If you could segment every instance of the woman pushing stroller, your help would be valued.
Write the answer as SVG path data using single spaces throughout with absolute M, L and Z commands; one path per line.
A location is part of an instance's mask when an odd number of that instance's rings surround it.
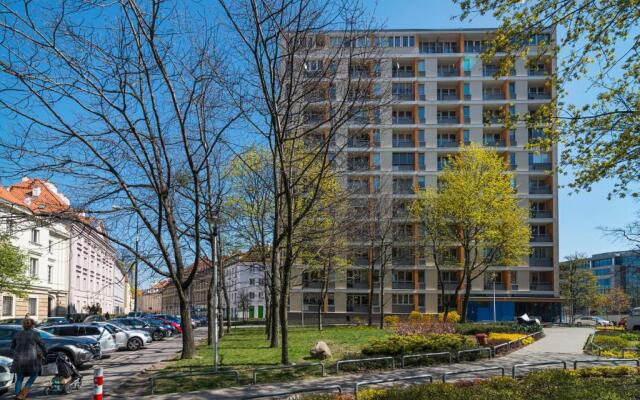
M 46 348 L 38 333 L 33 330 L 35 324 L 34 320 L 27 315 L 22 323 L 23 330 L 16 333 L 13 337 L 11 345 L 11 349 L 13 354 L 13 362 L 10 371 L 16 374 L 16 380 L 15 387 L 16 399 L 22 400 L 27 398 L 30 389 L 41 371 L 46 352 Z M 28 377 L 26 384 L 22 385 L 25 377 Z

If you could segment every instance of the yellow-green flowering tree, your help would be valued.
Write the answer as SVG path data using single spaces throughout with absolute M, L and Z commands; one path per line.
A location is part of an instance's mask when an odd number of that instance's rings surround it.
M 27 272 L 27 258 L 25 254 L 11 244 L 8 236 L 0 235 L 0 292 L 7 292 L 22 297 L 26 297 L 26 292 L 31 282 Z
M 589 189 L 592 184 L 603 179 L 614 179 L 615 185 L 610 194 L 623 197 L 627 195 L 638 196 L 637 184 L 639 180 L 640 155 L 640 58 L 638 54 L 640 35 L 637 28 L 640 23 L 640 3 L 636 0 L 596 1 L 586 0 L 454 0 L 462 9 L 462 20 L 490 14 L 501 22 L 493 40 L 489 41 L 482 59 L 500 63 L 498 75 L 506 76 L 518 58 L 527 55 L 530 61 L 528 66 L 536 70 L 538 65 L 549 64 L 547 56 L 560 53 L 559 63 L 555 71 L 549 66 L 549 84 L 556 86 L 559 103 L 553 102 L 524 117 L 533 127 L 541 123 L 546 134 L 540 144 L 545 146 L 555 141 L 564 144 L 559 166 L 574 173 L 575 179 L 569 186 L 576 189 Z M 586 104 L 576 104 L 564 99 L 570 84 L 579 81 L 584 82 L 588 95 L 578 97 Z M 557 32 L 557 41 L 550 36 L 550 32 Z M 571 85 L 574 92 L 581 89 Z
M 447 281 L 451 282 L 451 275 L 455 275 L 454 299 L 463 291 L 461 309 L 462 320 L 465 321 L 473 281 L 481 277 L 488 268 L 496 266 L 516 266 L 521 264 L 523 258 L 529 254 L 530 231 L 526 222 L 529 212 L 518 204 L 511 182 L 511 173 L 505 169 L 504 160 L 495 152 L 472 145 L 464 148 L 454 156 L 450 157 L 439 179 L 438 189 L 429 188 L 419 193 L 411 208 L 412 215 L 418 218 L 423 226 L 425 253 L 431 257 L 436 266 L 443 302 L 445 298 L 444 274 L 448 271 Z M 445 315 L 452 306 L 451 300 L 445 304 Z

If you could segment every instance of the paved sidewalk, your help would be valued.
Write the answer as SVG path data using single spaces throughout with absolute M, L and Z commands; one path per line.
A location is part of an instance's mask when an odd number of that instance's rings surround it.
M 429 367 L 401 369 L 354 374 L 334 375 L 322 378 L 299 381 L 254 385 L 196 392 L 148 396 L 144 398 L 160 400 L 195 400 L 210 399 L 221 400 L 240 399 L 252 395 L 276 393 L 296 389 L 308 388 L 324 385 L 339 385 L 347 392 L 352 392 L 356 382 L 361 381 L 414 376 L 422 374 L 431 374 L 435 380 L 439 380 L 444 372 L 460 371 L 485 367 L 505 367 L 505 374 L 510 374 L 511 367 L 516 364 L 532 363 L 552 361 L 568 361 L 594 359 L 593 356 L 583 354 L 582 348 L 588 336 L 594 330 L 589 328 L 546 328 L 544 338 L 526 347 L 513 352 L 505 356 L 489 360 L 433 366 Z M 473 374 L 457 376 L 459 378 L 472 378 Z M 489 375 L 485 372 L 482 376 Z M 494 374 L 500 374 L 499 370 Z

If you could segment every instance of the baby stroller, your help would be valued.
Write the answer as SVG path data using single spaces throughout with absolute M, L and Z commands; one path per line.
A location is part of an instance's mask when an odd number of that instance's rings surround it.
M 82 376 L 68 357 L 62 354 L 58 354 L 55 361 L 57 372 L 53 377 L 50 385 L 44 389 L 45 395 L 54 394 L 68 394 L 75 390 L 78 390 L 82 384 Z

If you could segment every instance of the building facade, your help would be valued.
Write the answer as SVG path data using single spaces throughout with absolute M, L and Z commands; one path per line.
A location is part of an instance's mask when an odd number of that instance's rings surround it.
M 163 291 L 170 283 L 170 281 L 165 279 L 152 285 L 152 287 L 148 289 L 143 291 L 142 295 L 138 300 L 140 304 L 138 309 L 142 312 L 151 313 L 161 313 L 163 310 L 162 305 Z
M 187 295 L 190 301 L 191 315 L 195 317 L 205 317 L 207 308 L 207 294 L 212 272 L 211 263 L 207 258 L 203 257 L 198 264 L 198 269 L 191 285 L 189 286 Z M 162 312 L 166 314 L 179 315 L 180 309 L 179 298 L 174 284 L 168 281 L 168 284 L 161 289 L 162 293 Z M 183 277 L 187 277 L 193 268 L 193 264 L 189 267 L 184 269 Z M 143 312 L 146 310 L 138 310 Z
M 245 261 L 247 262 L 238 262 L 228 265 L 225 269 L 225 281 L 228 293 L 230 306 L 231 318 L 236 319 L 252 319 L 257 318 L 261 319 L 265 317 L 266 307 L 266 302 L 264 282 L 265 274 L 265 265 L 255 262 Z
M 622 288 L 626 294 L 630 296 L 632 303 L 632 307 L 636 307 L 640 306 L 640 251 L 628 250 L 630 251 L 623 251 L 594 254 L 588 260 L 588 267 L 597 278 L 598 288 L 599 292 L 605 292 L 613 288 Z
M 560 318 L 559 292 L 557 174 L 553 172 L 558 151 L 554 146 L 547 152 L 537 152 L 525 146 L 543 133 L 539 130 L 526 127 L 523 116 L 552 101 L 556 93 L 549 85 L 549 76 L 555 73 L 556 59 L 550 56 L 534 62 L 518 58 L 509 76 L 496 78 L 497 63 L 483 62 L 480 56 L 493 30 L 477 29 L 457 30 L 389 30 L 354 46 L 380 46 L 379 58 L 358 64 L 354 62 L 333 64 L 337 83 L 348 74 L 373 81 L 373 87 L 388 87 L 392 100 L 373 112 L 358 115 L 342 127 L 333 144 L 340 151 L 338 158 L 346 170 L 345 184 L 363 200 L 374 198 L 380 199 L 398 222 L 397 230 L 406 233 L 393 241 L 390 272 L 385 275 L 385 298 L 374 297 L 374 310 L 384 307 L 386 314 L 406 314 L 414 310 L 429 313 L 437 313 L 440 306 L 436 268 L 421 248 L 419 229 L 415 221 L 407 221 L 408 206 L 418 189 L 437 186 L 437 178 L 449 155 L 457 152 L 461 146 L 472 142 L 497 151 L 505 159 L 505 168 L 512 171 L 514 184 L 520 204 L 530 210 L 531 256 L 517 265 L 493 267 L 487 272 L 496 272 L 497 320 L 510 320 L 525 312 L 548 321 Z M 366 316 L 369 279 L 377 280 L 376 276 L 369 277 L 366 269 L 371 256 L 362 242 L 354 238 L 352 266 L 336 274 L 331 281 L 328 298 L 322 306 L 329 321 L 346 322 L 359 315 Z M 309 311 L 312 318 L 318 303 L 319 286 L 299 273 L 292 283 L 290 313 L 292 320 L 299 319 L 301 310 Z M 467 317 L 473 320 L 492 320 L 493 282 L 486 276 L 472 282 L 472 295 Z M 315 42 L 317 61 L 307 60 L 304 67 L 307 71 L 332 61 L 323 59 L 328 47 L 341 42 L 328 36 Z M 532 36 L 529 60 L 536 55 L 536 42 L 555 40 L 553 33 Z M 345 90 L 338 84 L 328 93 L 336 102 L 345 97 Z M 500 121 L 499 115 L 518 116 L 518 122 L 508 127 Z M 323 102 L 317 100 L 311 107 L 322 113 Z
M 32 280 L 26 298 L 20 298 L 8 293 L 0 293 L 2 312 L 0 318 L 22 317 L 27 313 L 38 321 L 50 316 L 66 315 L 69 284 L 68 279 L 68 263 L 69 235 L 65 225 L 58 223 L 52 223 L 38 216 L 38 212 L 48 209 L 46 205 L 55 193 L 54 188 L 40 182 L 31 188 L 27 188 L 23 182 L 15 187 L 0 188 L 0 226 L 3 234 L 8 235 L 11 243 L 27 256 L 28 272 Z M 66 198 L 61 196 L 56 199 L 66 205 Z

